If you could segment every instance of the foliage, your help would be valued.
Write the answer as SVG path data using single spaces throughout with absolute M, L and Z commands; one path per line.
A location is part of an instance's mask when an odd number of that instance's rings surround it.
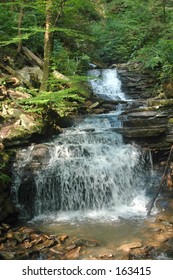
M 99 22 L 95 22 L 93 25 L 93 33 L 97 40 L 98 58 L 109 64 L 117 62 L 126 62 L 130 60 L 139 61 L 142 63 L 145 68 L 160 69 L 160 76 L 161 80 L 172 78 L 173 70 L 173 42 L 172 38 L 173 24 L 172 26 L 173 18 L 173 2 L 166 0 L 163 1 L 159 0 L 151 1 L 153 0 L 143 0 L 141 1 L 137 0 L 111 0 L 106 2 L 105 6 L 106 12 L 106 17 Z
M 78 104 L 84 101 L 84 98 L 78 95 L 78 92 L 76 88 L 69 88 L 67 89 L 62 90 L 58 91 L 55 91 L 43 92 L 32 98 L 28 99 L 24 99 L 19 102 L 24 106 L 24 107 L 26 111 L 31 112 L 35 112 L 40 114 L 49 109 L 51 109 L 57 112 L 60 116 L 64 116 L 69 114 L 73 112 L 78 108 Z
M 173 23 L 173 2 L 169 0 L 73 0 L 52 0 L 52 25 L 50 31 L 53 35 L 53 43 L 50 61 L 51 70 L 56 70 L 68 76 L 75 75 L 84 75 L 88 67 L 88 62 L 96 60 L 100 60 L 109 65 L 116 62 L 138 61 L 142 63 L 145 68 L 156 69 L 160 71 L 160 78 L 162 81 L 171 79 L 173 72 L 172 41 Z M 1 39 L 0 46 L 1 51 L 8 46 L 17 45 L 22 40 L 23 44 L 33 51 L 37 55 L 43 58 L 44 50 L 44 38 L 46 14 L 46 0 L 7 0 L 0 3 L 0 35 Z M 23 9 L 23 20 L 19 29 L 19 21 L 21 9 Z
M 88 20 L 94 19 L 98 16 L 93 4 L 91 0 L 70 0 L 66 1 L 60 0 L 53 0 L 53 8 L 52 12 L 53 16 L 53 26 L 50 31 L 54 33 L 53 55 L 52 58 L 54 65 L 62 73 L 70 75 L 77 71 L 78 72 L 83 71 L 83 67 L 85 67 L 85 56 L 89 58 L 89 50 L 94 39 L 91 36 L 91 24 L 88 24 Z M 23 44 L 37 54 L 37 53 L 43 57 L 43 44 L 45 28 L 45 1 L 41 0 L 15 0 L 14 2 L 10 1 L 6 1 L 0 4 L 0 37 L 1 35 L 0 46 L 3 47 L 13 44 L 17 44 L 20 40 L 22 37 Z M 21 6 L 23 6 L 24 12 L 21 30 L 21 38 L 19 36 L 18 31 L 19 17 Z M 72 65 L 73 73 L 65 67 L 69 63 Z M 63 2 L 65 2 L 63 9 L 61 8 Z
M 94 1 L 90 0 L 30 0 L 17 0 L 13 1 L 7 0 L 0 4 L 0 14 L 1 20 L 0 35 L 1 33 L 0 49 L 3 50 L 8 48 L 8 50 L 16 48 L 16 58 L 19 54 L 17 52 L 17 46 L 21 42 L 38 56 L 43 59 L 45 52 L 45 45 L 44 36 L 47 17 L 47 5 L 51 2 L 51 11 L 49 11 L 51 18 L 51 24 L 48 32 L 53 35 L 53 41 L 48 59 L 50 60 L 47 66 L 49 72 L 55 70 L 67 76 L 83 75 L 86 71 L 90 58 L 90 50 L 94 40 L 91 33 L 91 22 L 89 25 L 87 20 L 93 21 L 100 18 L 95 8 Z M 52 107 L 62 115 L 67 114 L 79 106 L 77 104 L 83 100 L 80 96 L 80 91 L 75 81 L 72 85 L 66 85 L 68 81 L 55 81 L 48 73 L 46 80 L 46 88 L 40 88 L 49 91 L 44 93 L 41 91 L 34 96 L 30 101 L 23 101 L 22 104 L 26 110 L 39 112 L 43 111 L 45 107 Z M 35 87 L 33 93 L 39 91 Z M 47 88 L 47 83 L 50 87 Z M 65 90 L 60 91 L 61 88 Z M 13 54 L 9 52 L 9 55 Z

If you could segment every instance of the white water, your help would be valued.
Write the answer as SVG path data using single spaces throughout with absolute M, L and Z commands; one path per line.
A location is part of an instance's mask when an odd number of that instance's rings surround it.
M 35 171 L 30 171 L 28 176 L 28 170 L 34 161 L 32 157 L 32 146 L 22 152 L 24 157 L 22 161 L 18 161 L 14 166 L 14 171 L 15 175 L 14 179 L 13 192 L 16 203 L 20 205 L 27 211 L 32 207 L 32 215 L 33 221 L 43 220 L 47 221 L 66 222 L 74 223 L 79 222 L 96 222 L 116 221 L 121 217 L 125 218 L 146 216 L 146 205 L 149 199 L 146 194 L 147 190 L 151 188 L 152 182 L 151 177 L 152 173 L 151 166 L 151 159 L 149 155 L 144 153 L 140 148 L 134 144 L 124 144 L 121 135 L 109 129 L 121 125 L 117 118 L 117 112 L 108 114 L 85 117 L 80 123 L 76 123 L 74 127 L 68 129 L 53 141 L 47 144 L 51 157 L 48 165 Z M 88 74 L 99 76 L 99 79 L 91 80 L 91 84 L 97 95 L 108 96 L 109 99 L 125 99 L 124 93 L 121 92 L 121 84 L 117 77 L 116 70 L 93 70 Z M 31 192 L 30 180 L 33 184 L 32 204 L 27 205 L 26 201 L 28 201 L 27 192 Z M 20 195 L 21 189 L 21 184 L 25 182 L 26 187 Z M 24 194 L 27 198 L 23 199 Z
M 126 100 L 125 96 L 121 89 L 121 82 L 118 78 L 117 72 L 116 69 L 106 69 L 100 70 L 96 69 L 88 72 L 88 74 L 90 77 L 90 82 L 94 92 L 97 96 L 102 97 L 100 98 L 104 97 L 109 100 Z

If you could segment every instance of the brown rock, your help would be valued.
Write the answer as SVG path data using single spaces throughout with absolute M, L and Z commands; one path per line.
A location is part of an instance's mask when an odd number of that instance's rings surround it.
M 65 235 L 67 234 L 59 236 L 58 237 L 59 241 L 62 243 L 64 243 L 69 237 L 69 235 Z
M 40 244 L 35 247 L 37 250 L 41 250 L 45 248 L 48 248 L 54 245 L 54 240 L 46 240 L 46 241 L 41 244 Z
M 23 227 L 19 229 L 19 231 L 26 234 L 30 234 L 34 233 L 34 230 L 31 228 Z
M 73 245 L 70 245 L 67 247 L 66 248 L 67 251 L 69 251 L 76 248 L 78 246 L 75 244 L 71 244 Z
M 53 248 L 50 248 L 50 250 L 51 252 L 61 256 L 63 255 L 63 252 L 56 250 L 54 246 Z
M 34 233 L 30 235 L 31 240 L 34 241 L 40 237 L 40 235 L 35 233 Z
M 69 251 L 69 252 L 65 254 L 65 256 L 67 259 L 74 260 L 79 258 L 79 253 L 81 249 L 81 247 L 78 247 L 74 249 Z
M 21 245 L 26 249 L 28 249 L 32 247 L 33 246 L 32 242 L 26 241 Z
M 121 250 L 127 252 L 131 251 L 129 250 L 133 248 L 138 248 L 142 247 L 142 243 L 138 241 L 137 242 L 133 242 L 121 245 L 117 250 Z
M 110 253 L 105 253 L 107 254 L 103 254 L 99 255 L 99 258 L 106 259 L 110 259 L 114 257 L 114 255 Z
M 13 252 L 0 251 L 0 259 L 7 260 L 14 260 L 15 258 L 15 253 Z
M 159 242 L 166 242 L 168 239 L 167 235 L 164 233 L 159 233 L 161 234 L 156 234 L 154 237 L 155 240 Z

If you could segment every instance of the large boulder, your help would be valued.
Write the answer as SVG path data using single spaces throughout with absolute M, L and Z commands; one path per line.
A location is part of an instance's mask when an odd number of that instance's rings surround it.
M 20 111 L 18 111 L 20 117 L 16 122 L 16 120 L 11 123 L 7 125 L 3 125 L 0 131 L 0 142 L 4 144 L 5 147 L 10 147 L 14 146 L 28 143 L 33 135 L 36 134 L 40 134 L 42 129 L 42 124 L 41 124 L 34 120 L 35 119 L 31 116 L 26 114 L 21 114 L 20 116 Z

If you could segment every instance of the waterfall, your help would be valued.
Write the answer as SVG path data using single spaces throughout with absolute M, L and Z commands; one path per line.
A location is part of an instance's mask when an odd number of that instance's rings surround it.
M 23 212 L 31 218 L 41 216 L 49 217 L 49 219 L 70 219 L 75 218 L 84 219 L 88 218 L 107 219 L 116 219 L 120 216 L 145 215 L 146 211 L 145 207 L 147 202 L 146 190 L 151 187 L 150 172 L 150 156 L 133 143 L 129 144 L 124 144 L 121 135 L 111 129 L 120 125 L 118 118 L 117 113 L 112 112 L 108 114 L 86 116 L 80 123 L 76 122 L 73 127 L 66 129 L 62 134 L 52 141 L 43 145 L 47 155 L 45 160 L 45 152 L 44 154 L 44 163 L 37 163 L 38 156 L 34 153 L 35 146 L 33 145 L 20 151 L 13 167 L 14 178 L 13 189 L 13 197 L 16 203 L 23 208 Z M 94 70 L 88 74 L 91 76 L 97 76 L 96 80 L 91 79 L 90 82 L 97 95 L 105 95 L 112 99 L 125 97 L 121 90 L 121 84 L 117 77 L 116 70 Z
M 102 69 L 104 70 L 94 69 L 96 70 L 91 70 L 87 73 L 90 77 L 90 82 L 92 87 L 95 94 L 100 97 L 109 100 L 124 100 L 126 99 L 124 94 L 121 89 L 121 82 L 118 78 L 117 70 L 115 69 Z

